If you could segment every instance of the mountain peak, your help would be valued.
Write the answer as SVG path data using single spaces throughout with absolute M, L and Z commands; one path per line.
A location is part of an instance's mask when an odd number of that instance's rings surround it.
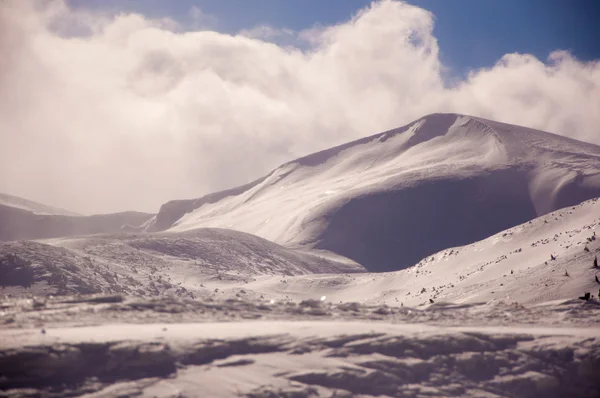
M 554 210 L 600 196 L 600 147 L 536 130 L 465 115 L 440 113 L 425 116 L 405 126 L 312 154 L 282 165 L 260 180 L 239 189 L 210 195 L 211 200 L 192 201 L 181 211 L 170 211 L 180 217 L 170 229 L 180 231 L 201 227 L 231 228 L 254 234 L 284 245 L 327 250 L 346 256 L 373 271 L 393 270 L 407 267 L 426 256 L 448 247 L 458 246 L 481 239 Z

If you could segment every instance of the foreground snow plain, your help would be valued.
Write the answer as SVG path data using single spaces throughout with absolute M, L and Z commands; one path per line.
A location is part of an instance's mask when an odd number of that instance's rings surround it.
M 43 300 L 14 299 L 3 302 L 2 320 L 6 325 L 0 332 L 0 388 L 5 396 L 68 396 L 104 397 L 123 396 L 166 397 L 369 397 L 373 396 L 558 397 L 596 397 L 600 387 L 599 303 L 594 299 L 583 303 L 578 300 L 526 307 L 506 303 L 433 306 L 427 309 L 351 304 L 329 304 L 319 301 L 256 303 L 238 300 L 204 301 L 175 298 L 159 300 L 116 296 L 89 296 L 85 298 L 66 297 Z

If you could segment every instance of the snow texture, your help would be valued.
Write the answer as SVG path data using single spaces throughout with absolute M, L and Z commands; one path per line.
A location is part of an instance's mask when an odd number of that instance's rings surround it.
M 255 305 L 241 301 L 202 303 L 178 299 L 169 301 L 125 300 L 118 296 L 98 296 L 86 299 L 70 298 L 32 301 L 12 300 L 5 302 L 2 320 L 9 325 L 0 331 L 0 387 L 7 396 L 75 396 L 98 397 L 127 396 L 168 397 L 208 396 L 215 397 L 346 397 L 399 396 L 530 397 L 596 397 L 600 384 L 597 373 L 600 368 L 600 342 L 598 338 L 598 303 L 564 303 L 550 311 L 537 307 L 528 310 L 502 305 L 487 308 L 487 313 L 474 307 L 439 308 L 422 311 L 413 309 L 322 304 L 318 301 L 297 304 Z M 510 310 L 515 316 L 511 326 L 489 326 L 501 318 L 488 315 Z M 582 327 L 578 322 L 579 315 L 595 322 L 597 327 Z M 215 322 L 210 320 L 225 314 L 230 314 L 229 322 Z M 458 327 L 456 322 L 469 312 L 469 321 Z M 41 321 L 46 324 L 44 329 L 29 326 Z M 546 325 L 560 317 L 560 326 Z M 535 327 L 517 325 L 528 322 L 538 322 Z M 81 319 L 74 319 L 72 312 L 83 314 Z

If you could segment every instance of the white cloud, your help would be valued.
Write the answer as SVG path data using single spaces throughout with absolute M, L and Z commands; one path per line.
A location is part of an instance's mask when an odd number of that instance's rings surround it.
M 0 3 L 0 129 L 0 190 L 83 212 L 104 212 L 129 208 L 156 211 L 161 203 L 174 198 L 193 197 L 248 181 L 293 158 L 372 133 L 396 127 L 430 112 L 455 111 L 538 128 L 600 143 L 600 64 L 579 62 L 565 52 L 554 52 L 546 64 L 529 55 L 508 54 L 491 68 L 471 72 L 467 79 L 450 88 L 444 85 L 431 13 L 393 0 L 374 3 L 347 23 L 315 29 L 298 34 L 313 44 L 309 51 L 278 45 L 250 35 L 226 35 L 211 31 L 178 32 L 163 21 L 154 21 L 135 14 L 87 16 L 82 19 L 60 1 L 32 1 L 10 0 Z M 67 37 L 55 22 L 75 20 L 89 30 L 85 36 Z

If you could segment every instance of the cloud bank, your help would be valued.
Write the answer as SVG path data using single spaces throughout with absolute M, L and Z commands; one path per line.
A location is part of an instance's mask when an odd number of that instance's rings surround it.
M 459 112 L 537 128 L 600 144 L 600 62 L 581 62 L 559 50 L 543 62 L 528 54 L 507 54 L 490 68 L 472 71 L 465 80 L 449 84 L 443 80 L 444 69 L 433 32 L 433 15 L 423 9 L 394 1 L 375 2 L 345 23 L 294 33 L 306 46 L 277 45 L 268 39 L 279 36 L 274 28 L 258 27 L 233 36 L 208 30 L 183 32 L 172 20 L 151 20 L 136 14 L 105 15 L 72 11 L 62 1 L 6 0 L 0 6 L 0 191 L 85 213 L 131 209 L 157 211 L 160 204 L 170 199 L 193 197 L 248 182 L 284 162 L 303 155 L 370 134 L 397 127 L 431 112 Z

